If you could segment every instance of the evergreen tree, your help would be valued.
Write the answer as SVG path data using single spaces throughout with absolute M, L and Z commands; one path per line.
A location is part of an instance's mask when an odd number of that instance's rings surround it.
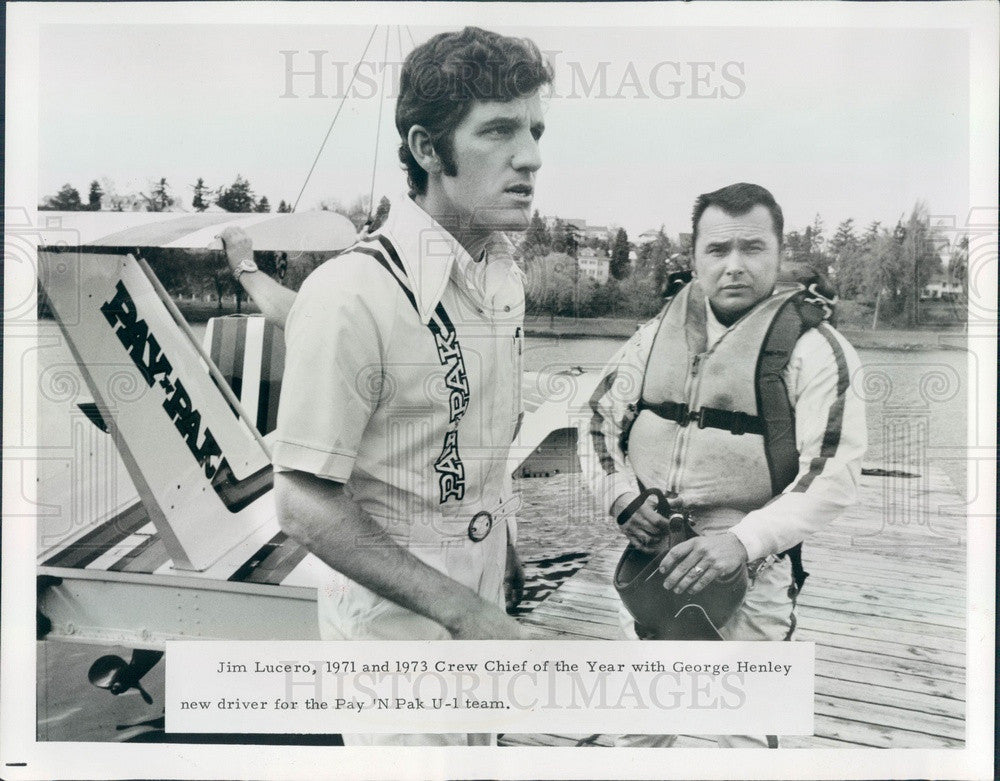
M 848 218 L 838 225 L 835 235 L 829 242 L 829 248 L 835 259 L 846 249 L 855 248 L 858 243 L 858 239 L 855 234 L 853 224 L 854 222 L 852 218 Z
M 238 174 L 232 186 L 220 188 L 215 201 L 217 205 L 229 212 L 252 212 L 256 205 L 256 199 L 249 182 Z
M 610 274 L 616 280 L 621 280 L 627 277 L 630 271 L 629 254 L 629 244 L 627 234 L 624 228 L 619 228 L 616 234 L 612 247 L 610 261 Z
M 824 232 L 824 224 L 820 214 L 816 213 L 812 227 L 807 229 L 810 241 L 809 248 L 811 256 L 811 260 L 815 261 L 817 257 L 822 255 L 825 243 Z
M 169 193 L 169 187 L 166 178 L 162 178 L 154 184 L 149 195 L 142 193 L 139 194 L 146 202 L 147 211 L 154 212 L 162 212 L 174 204 L 174 200 Z
M 539 211 L 536 209 L 529 225 L 525 232 L 523 245 L 526 253 L 533 255 L 545 255 L 551 247 L 551 238 L 547 227 L 544 220 L 540 216 Z
M 81 210 L 83 208 L 79 192 L 69 184 L 67 182 L 59 191 L 56 195 L 46 197 L 44 204 L 39 207 L 44 210 L 71 211 Z
M 98 181 L 97 180 L 93 180 L 90 185 L 90 189 L 88 198 L 89 208 L 92 211 L 99 211 L 101 207 L 102 198 L 104 194 Z
M 280 213 L 291 213 L 293 208 L 283 200 L 281 200 L 278 207 L 277 212 Z
M 570 223 L 566 223 L 564 227 L 564 235 L 565 253 L 573 258 L 577 258 L 580 244 L 579 239 L 579 233 L 577 228 Z
M 205 211 L 210 204 L 208 199 L 209 189 L 206 185 L 203 178 L 199 177 L 193 188 L 194 193 L 191 206 L 197 211 L 201 212 Z
M 260 213 L 270 212 L 270 205 L 268 200 L 266 196 L 262 196 L 260 200 L 256 206 L 253 211 Z
M 566 230 L 565 225 L 560 218 L 556 218 L 551 231 L 551 250 L 555 253 L 566 253 Z

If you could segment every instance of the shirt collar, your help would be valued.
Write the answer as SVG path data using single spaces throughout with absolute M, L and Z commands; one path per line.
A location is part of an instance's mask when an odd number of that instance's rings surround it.
M 419 315 L 423 323 L 427 324 L 444 293 L 455 265 L 462 269 L 467 269 L 473 264 L 473 260 L 457 239 L 405 194 L 392 199 L 389 213 L 381 229 L 399 250 L 400 258 L 411 284 Z

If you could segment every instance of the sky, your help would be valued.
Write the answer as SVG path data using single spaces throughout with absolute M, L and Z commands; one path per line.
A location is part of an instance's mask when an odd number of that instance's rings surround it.
M 625 227 L 631 236 L 662 225 L 671 235 L 687 230 L 695 196 L 739 180 L 768 186 L 784 208 L 788 229 L 801 229 L 820 213 L 829 235 L 848 216 L 861 228 L 873 220 L 892 223 L 923 199 L 933 215 L 955 215 L 961 223 L 969 208 L 969 51 L 964 32 L 938 29 L 647 27 L 524 27 L 494 29 L 532 38 L 555 64 L 556 84 L 545 101 L 546 125 L 534 204 L 542 213 Z M 71 182 L 85 199 L 90 180 L 109 177 L 120 191 L 148 190 L 151 182 L 163 176 L 187 205 L 198 176 L 215 188 L 243 175 L 273 204 L 296 200 L 371 32 L 372 26 L 276 25 L 75 25 L 44 25 L 40 34 L 38 188 L 42 197 Z M 405 180 L 397 162 L 393 108 L 400 55 L 441 29 L 378 27 L 352 95 L 348 97 L 302 196 L 300 210 L 332 198 L 347 203 L 369 190 L 374 165 L 376 195 L 402 192 Z M 381 62 L 388 62 L 384 102 L 379 82 Z M 319 97 L 313 66 L 320 51 Z

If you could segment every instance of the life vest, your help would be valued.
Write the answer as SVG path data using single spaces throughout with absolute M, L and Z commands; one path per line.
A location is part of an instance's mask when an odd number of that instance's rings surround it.
M 642 485 L 657 487 L 677 497 L 670 502 L 680 508 L 730 508 L 744 513 L 759 508 L 789 485 L 798 472 L 794 414 L 782 376 L 796 342 L 804 332 L 828 318 L 830 301 L 800 287 L 779 290 L 749 311 L 709 349 L 707 343 L 705 295 L 696 280 L 682 288 L 665 308 L 647 363 L 636 416 L 623 443 L 636 476 Z

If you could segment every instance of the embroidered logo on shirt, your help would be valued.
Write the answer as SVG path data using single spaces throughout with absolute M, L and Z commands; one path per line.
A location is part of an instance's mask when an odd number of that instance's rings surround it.
M 434 337 L 439 361 L 445 368 L 445 384 L 449 391 L 448 405 L 449 415 L 449 426 L 445 435 L 441 452 L 433 465 L 438 476 L 440 495 L 439 503 L 444 505 L 449 499 L 462 500 L 465 493 L 465 470 L 458 449 L 458 424 L 468 408 L 470 395 L 466 369 L 456 331 L 443 306 L 439 301 L 428 323 L 428 327 Z M 405 269 L 392 243 L 383 235 L 372 236 L 353 247 L 353 251 L 372 256 L 391 274 L 414 309 L 419 313 L 415 298 L 410 288 Z
M 428 325 L 434 336 L 440 362 L 446 369 L 445 384 L 449 391 L 449 428 L 445 435 L 442 450 L 434 465 L 435 470 L 438 474 L 441 505 L 451 499 L 462 500 L 465 492 L 465 471 L 458 449 L 458 423 L 466 412 L 470 398 L 468 381 L 460 344 L 452 324 L 440 302 Z

